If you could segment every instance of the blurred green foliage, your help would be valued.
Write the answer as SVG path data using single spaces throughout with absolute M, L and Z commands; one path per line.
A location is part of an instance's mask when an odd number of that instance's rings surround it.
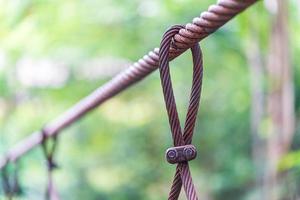
M 164 1 L 154 0 L 99 0 L 15 0 L 9 1 L 1 0 L 0 6 L 0 152 L 4 153 L 7 149 L 71 106 L 76 102 L 110 79 L 112 75 L 90 79 L 80 77 L 78 70 L 87 62 L 96 58 L 111 57 L 116 60 L 120 59 L 128 59 L 133 62 L 158 45 L 163 33 L 169 25 L 186 23 L 216 1 L 212 0 L 168 0 Z M 60 167 L 55 174 L 55 181 L 63 199 L 101 199 L 105 200 L 138 199 L 152 200 L 166 199 L 175 168 L 164 161 L 164 152 L 172 143 L 158 73 L 155 72 L 140 83 L 118 96 L 107 102 L 64 132 L 59 138 L 59 150 L 56 157 Z M 270 28 L 270 14 L 265 10 L 263 2 L 259 2 L 215 33 L 200 43 L 204 52 L 205 71 L 202 98 L 194 141 L 199 153 L 198 159 L 191 163 L 193 178 L 201 196 L 205 199 L 251 199 L 255 193 L 253 163 L 251 156 L 250 113 L 249 67 L 245 55 L 245 50 L 251 41 L 251 28 L 257 31 L 263 54 L 266 54 Z M 34 60 L 61 61 L 68 72 L 66 80 L 59 87 L 24 85 L 20 79 L 19 68 L 21 60 L 27 58 Z M 20 178 L 24 193 L 20 199 L 42 199 L 46 185 L 46 170 L 43 156 L 40 149 L 36 149 L 21 160 Z M 300 15 L 297 0 L 290 2 L 290 44 L 292 64 L 294 72 L 296 99 L 296 111 L 299 122 L 300 110 L 300 25 Z M 180 116 L 184 118 L 191 81 L 191 55 L 187 53 L 172 62 L 172 73 Z M 290 154 L 282 161 L 281 168 L 292 172 L 292 182 L 299 182 L 300 152 Z M 298 125 L 292 150 L 299 149 L 300 128 Z

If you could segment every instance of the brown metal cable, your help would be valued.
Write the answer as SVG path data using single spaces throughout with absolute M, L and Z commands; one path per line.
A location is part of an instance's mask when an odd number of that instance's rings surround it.
M 104 102 L 145 77 L 158 68 L 158 55 L 159 49 L 157 48 L 150 52 L 137 62 L 89 95 L 46 126 L 47 130 L 47 137 L 53 136 L 76 121 L 90 111 Z M 187 24 L 175 35 L 169 51 L 170 52 L 169 57 L 170 60 L 176 57 L 222 26 L 237 14 L 241 12 L 254 3 L 259 0 L 219 0 L 218 3 L 209 7 L 208 11 L 203 12 L 199 17 L 194 18 L 192 23 Z M 7 153 L 8 161 L 4 159 L 0 160 L 0 169 L 4 167 L 8 162 L 16 160 L 33 148 L 39 145 L 43 141 L 39 131 L 38 131 L 22 141 L 15 146 Z
M 186 147 L 191 145 L 193 133 L 195 125 L 200 99 L 202 83 L 203 71 L 202 53 L 199 44 L 195 44 L 191 49 L 193 58 L 193 80 L 188 109 L 186 117 L 185 126 L 182 135 L 182 131 L 177 111 L 176 103 L 173 91 L 169 67 L 169 62 L 168 55 L 173 36 L 183 27 L 181 26 L 177 25 L 172 27 L 165 33 L 161 42 L 159 56 L 159 68 L 164 97 L 167 111 L 174 144 L 175 147 L 181 147 L 188 150 Z M 168 200 L 177 200 L 179 196 L 182 185 L 183 185 L 188 200 L 198 200 L 194 184 L 193 183 L 189 168 L 188 160 L 182 160 L 177 164 L 176 172 L 170 194 Z M 178 149 L 178 154 L 180 148 L 173 148 L 174 151 L 168 151 L 166 156 L 168 157 L 170 152 L 173 159 L 177 157 L 176 154 Z M 192 153 L 193 149 L 188 153 Z

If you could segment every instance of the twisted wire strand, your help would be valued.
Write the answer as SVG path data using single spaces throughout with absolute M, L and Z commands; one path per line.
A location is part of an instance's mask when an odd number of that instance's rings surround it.
M 198 110 L 201 93 L 202 80 L 203 74 L 203 68 L 202 55 L 200 47 L 198 43 L 194 45 L 191 49 L 193 58 L 193 78 L 189 104 L 183 134 L 182 133 L 175 100 L 171 79 L 169 67 L 169 51 L 171 44 L 173 36 L 183 27 L 179 25 L 175 25 L 166 31 L 161 42 L 159 56 L 159 68 L 162 86 L 168 117 L 173 139 L 174 146 L 181 146 L 191 144 L 194 129 Z M 175 177 L 169 195 L 169 200 L 177 200 L 182 186 L 183 185 L 188 200 L 198 200 L 195 187 L 193 183 L 189 168 L 188 162 L 184 162 L 177 165 Z
M 90 111 L 104 102 L 145 77 L 158 68 L 159 49 L 156 48 L 150 52 L 127 69 L 116 76 L 111 80 L 80 101 L 60 116 L 51 122 L 46 126 L 47 130 L 47 137 L 53 136 L 76 121 Z M 228 21 L 258 0 L 219 0 L 216 4 L 209 7 L 207 11 L 203 12 L 200 16 L 193 19 L 192 23 L 186 24 L 184 28 L 181 28 L 177 34 L 173 38 L 169 51 L 169 60 L 173 59 L 195 44 L 215 31 Z M 43 141 L 39 130 L 23 140 L 7 152 L 8 162 L 5 158 L 0 159 L 0 169 L 4 167 L 9 161 L 14 161 L 33 148 L 39 145 Z

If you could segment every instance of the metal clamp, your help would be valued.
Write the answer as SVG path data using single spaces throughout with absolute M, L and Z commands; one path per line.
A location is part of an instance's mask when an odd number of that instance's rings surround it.
M 195 159 L 197 155 L 197 153 L 196 149 L 194 145 L 183 145 L 185 146 L 172 147 L 167 149 L 166 152 L 166 159 L 169 163 L 173 164 L 177 163 L 186 162 Z

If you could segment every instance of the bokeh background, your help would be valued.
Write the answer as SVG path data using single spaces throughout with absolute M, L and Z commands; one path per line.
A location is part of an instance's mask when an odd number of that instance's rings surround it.
M 198 158 L 191 163 L 191 170 L 200 198 L 210 200 L 280 200 L 300 200 L 300 128 L 299 124 L 300 114 L 300 2 L 296 0 L 266 0 L 260 1 L 216 32 L 201 42 L 205 69 L 202 99 L 195 132 L 194 143 L 198 150 Z M 153 48 L 159 45 L 162 34 L 171 24 L 186 24 L 216 1 L 214 0 L 61 0 L 0 0 L 0 150 L 1 156 L 15 144 L 67 109 Z M 156 200 L 167 198 L 175 167 L 165 162 L 163 153 L 172 143 L 158 73 L 154 72 L 143 81 L 109 101 L 63 132 L 59 137 L 59 146 L 55 157 L 60 167 L 55 173 L 55 183 L 62 199 L 80 200 L 85 199 L 119 200 L 134 199 Z M 45 162 L 41 148 L 37 148 L 18 161 L 18 172 L 22 193 L 14 199 L 43 199 L 47 180 Z M 186 53 L 172 63 L 172 73 L 179 112 L 182 120 L 185 114 L 191 82 L 191 55 Z M 4 199 L 2 190 L 0 199 Z

